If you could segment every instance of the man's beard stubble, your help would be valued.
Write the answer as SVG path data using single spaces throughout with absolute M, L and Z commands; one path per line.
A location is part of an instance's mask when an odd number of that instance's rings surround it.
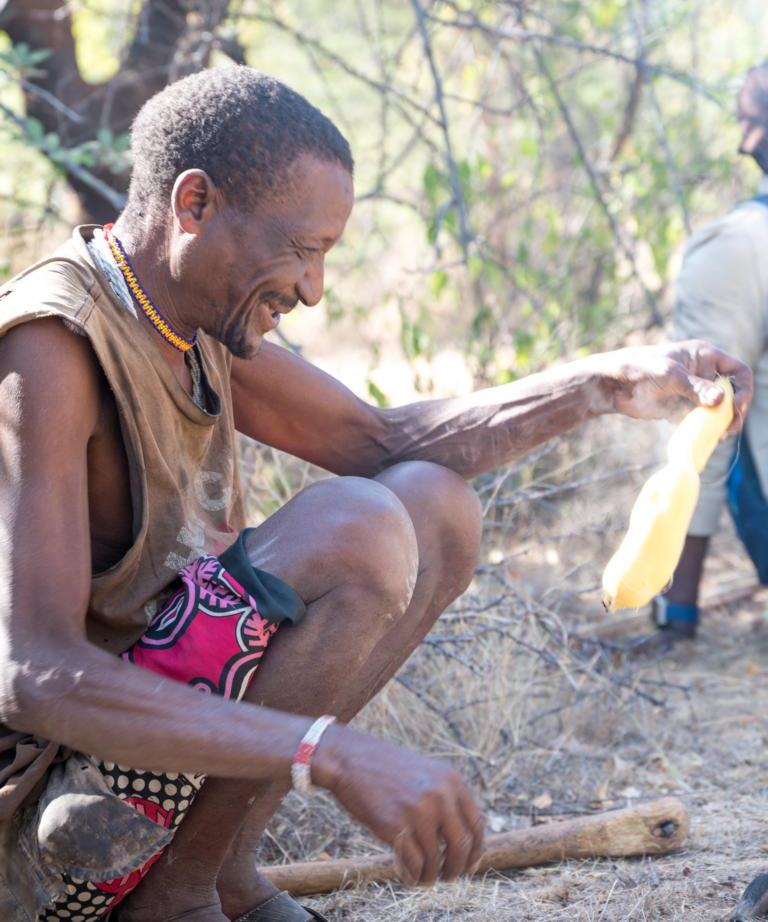
M 764 174 L 768 174 L 768 125 L 763 125 L 763 136 L 757 146 L 752 150 L 746 150 L 743 143 L 746 139 L 746 132 L 739 149 L 739 154 L 753 158 Z M 756 121 L 750 121 L 750 125 L 754 128 L 759 128 L 763 123 Z
M 768 134 L 751 154 L 751 155 L 758 165 L 764 174 L 768 174 Z
M 244 322 L 239 318 L 235 318 L 229 325 L 225 327 L 217 338 L 236 358 L 247 359 L 252 358 L 255 353 L 254 349 L 249 346 L 248 330 L 250 322 Z M 253 313 L 249 313 L 249 316 L 252 322 Z
M 253 358 L 258 351 L 264 334 L 261 332 L 259 345 L 254 349 L 249 343 L 249 331 L 262 307 L 281 307 L 287 310 L 293 309 L 298 302 L 294 298 L 290 298 L 276 292 L 268 292 L 244 312 L 233 317 L 216 338 L 237 358 L 246 359 Z

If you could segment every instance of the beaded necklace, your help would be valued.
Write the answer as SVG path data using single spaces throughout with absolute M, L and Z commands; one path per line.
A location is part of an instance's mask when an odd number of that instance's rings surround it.
M 117 266 L 124 277 L 127 285 L 135 301 L 147 318 L 162 337 L 174 347 L 183 353 L 187 352 L 196 344 L 197 338 L 196 333 L 191 340 L 187 339 L 173 329 L 171 325 L 163 315 L 155 306 L 140 284 L 129 260 L 120 242 L 112 232 L 112 224 L 106 224 L 104 228 L 104 235 Z

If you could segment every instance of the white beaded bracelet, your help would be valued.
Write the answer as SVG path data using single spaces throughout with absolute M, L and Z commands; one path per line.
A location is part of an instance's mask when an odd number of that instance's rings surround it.
M 316 720 L 311 726 L 301 741 L 291 764 L 291 773 L 293 788 L 301 793 L 310 794 L 315 793 L 317 789 L 311 782 L 311 761 L 322 736 L 329 726 L 337 720 L 334 716 L 324 715 Z

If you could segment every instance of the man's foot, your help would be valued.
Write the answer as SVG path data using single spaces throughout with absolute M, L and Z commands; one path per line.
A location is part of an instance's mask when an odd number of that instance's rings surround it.
M 663 657 L 681 650 L 685 646 L 685 642 L 692 642 L 696 636 L 695 627 L 692 631 L 688 626 L 670 626 L 663 628 L 659 628 L 646 634 L 630 638 L 618 645 L 623 654 L 632 658 L 644 658 L 651 659 Z
M 213 888 L 207 886 L 195 887 L 190 885 L 189 868 L 185 877 L 176 882 L 171 866 L 166 865 L 163 876 L 149 874 L 139 885 L 117 908 L 110 917 L 110 922 L 230 922 L 223 910 L 217 894 Z
M 667 637 L 668 643 L 673 644 L 681 641 L 690 640 L 695 640 L 697 635 L 697 625 L 684 623 L 672 623 L 664 627 L 659 629 L 659 633 Z
M 670 644 L 680 640 L 690 640 L 695 639 L 699 621 L 699 610 L 697 605 L 693 603 L 670 602 L 665 596 L 657 596 L 652 600 L 650 617 L 652 624 L 661 631 L 670 632 Z
M 157 908 L 146 906 L 141 908 L 129 906 L 126 900 L 126 906 L 120 905 L 110 916 L 111 922 L 229 922 L 228 918 L 222 912 L 218 905 L 203 906 L 179 912 L 173 911 L 170 915 Z
M 234 920 L 234 922 L 316 922 L 329 922 L 326 918 L 314 910 L 303 907 L 286 892 L 279 892 L 264 903 Z
M 647 657 L 655 657 L 667 655 L 685 641 L 693 641 L 696 637 L 698 625 L 698 609 L 693 605 L 684 605 L 669 603 L 664 597 L 660 596 L 653 600 L 650 616 L 651 623 L 655 629 L 650 633 L 633 638 L 623 645 L 624 652 L 632 656 Z
M 278 889 L 264 876 L 256 872 L 254 864 L 250 863 L 250 867 L 243 867 L 240 873 L 236 873 L 230 864 L 226 865 L 217 882 L 217 888 L 223 913 L 230 919 L 237 919 L 254 908 L 261 905 L 278 894 Z

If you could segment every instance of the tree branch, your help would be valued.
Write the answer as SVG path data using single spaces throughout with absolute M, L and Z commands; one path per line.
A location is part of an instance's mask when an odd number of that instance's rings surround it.
M 26 43 L 31 49 L 48 49 L 50 53 L 35 86 L 36 92 L 25 87 L 27 114 L 36 118 L 51 132 L 61 128 L 60 119 L 53 112 L 63 115 L 62 111 L 50 105 L 51 98 L 56 98 L 69 112 L 79 112 L 82 101 L 92 90 L 81 77 L 77 66 L 71 16 L 66 5 L 57 0 L 9 0 L 0 11 L 0 28 L 6 32 L 13 44 Z
M 0 111 L 8 121 L 16 125 L 28 143 L 47 156 L 53 163 L 67 174 L 95 192 L 117 212 L 121 211 L 125 204 L 125 195 L 114 189 L 89 170 L 67 158 L 65 149 L 59 149 L 55 151 L 35 140 L 30 134 L 28 121 L 20 117 L 0 101 Z
M 599 179 L 590 161 L 567 106 L 540 49 L 536 48 L 534 52 L 539 68 L 550 90 L 576 150 L 583 167 L 586 172 L 596 200 L 610 228 L 616 245 L 627 260 L 634 276 L 642 290 L 649 309 L 649 326 L 661 326 L 662 320 L 656 299 L 652 293 L 642 281 L 634 254 L 628 246 L 605 199 Z
M 169 50 L 173 53 L 187 26 L 187 16 L 190 5 L 183 0 L 146 0 L 138 16 L 135 34 L 124 56 L 122 68 L 135 72 L 156 71 L 167 71 L 170 61 Z
M 459 241 L 465 264 L 468 260 L 471 237 L 469 228 L 465 201 L 453 149 L 441 78 L 435 62 L 431 43 L 425 19 L 425 13 L 419 0 L 411 0 L 421 36 L 424 51 L 429 67 L 434 87 L 434 97 L 439 115 L 438 123 L 444 139 L 445 157 L 452 193 L 453 203 L 456 209 L 459 223 Z
M 0 28 L 5 29 L 13 43 L 24 43 L 34 50 L 45 49 L 51 51 L 34 83 L 22 76 L 21 85 L 24 93 L 27 116 L 38 120 L 46 132 L 57 134 L 64 148 L 72 148 L 96 138 L 100 130 L 108 130 L 115 138 L 126 132 L 140 107 L 172 79 L 206 67 L 216 40 L 215 31 L 227 15 L 230 0 L 145 0 L 138 15 L 136 31 L 127 49 L 119 72 L 110 80 L 95 86 L 85 83 L 77 67 L 71 17 L 67 5 L 58 0 L 9 0 L 0 10 Z M 106 166 L 86 170 L 72 160 L 68 160 L 57 150 L 44 151 L 64 172 L 80 200 L 86 220 L 102 221 L 112 217 L 117 204 L 123 202 L 128 180 L 128 170 L 118 175 Z
M 380 93 L 390 96 L 400 104 L 399 108 L 410 124 L 414 125 L 412 110 L 418 113 L 434 125 L 439 123 L 430 110 L 391 84 L 386 84 L 368 75 L 356 68 L 335 52 L 304 32 L 293 28 L 289 23 L 272 13 L 242 14 L 242 17 L 272 25 L 289 35 L 301 45 L 311 48 L 342 71 Z
M 635 71 L 631 83 L 627 102 L 620 127 L 616 137 L 610 157 L 611 162 L 615 162 L 620 156 L 634 129 L 641 99 L 643 86 L 645 82 L 645 70 L 639 67 Z
M 663 151 L 672 186 L 681 209 L 684 226 L 688 235 L 692 234 L 692 227 L 678 170 L 671 149 L 660 105 L 654 84 L 651 82 L 649 95 L 655 119 L 658 137 Z M 639 7 L 634 8 L 631 17 L 639 48 L 644 50 L 645 44 L 645 36 L 648 31 L 647 24 L 647 0 L 641 0 Z
M 425 13 L 427 19 L 442 26 L 455 29 L 476 31 L 496 40 L 513 41 L 520 43 L 547 44 L 569 49 L 579 53 L 608 58 L 635 67 L 644 66 L 648 77 L 663 76 L 692 88 L 698 93 L 721 107 L 722 102 L 708 87 L 690 75 L 662 65 L 650 65 L 634 56 L 603 46 L 580 41 L 563 35 L 531 30 L 521 27 L 503 28 L 489 25 L 481 21 L 475 14 L 461 8 L 452 0 L 443 0 L 443 4 L 453 10 L 458 18 L 451 20 Z

